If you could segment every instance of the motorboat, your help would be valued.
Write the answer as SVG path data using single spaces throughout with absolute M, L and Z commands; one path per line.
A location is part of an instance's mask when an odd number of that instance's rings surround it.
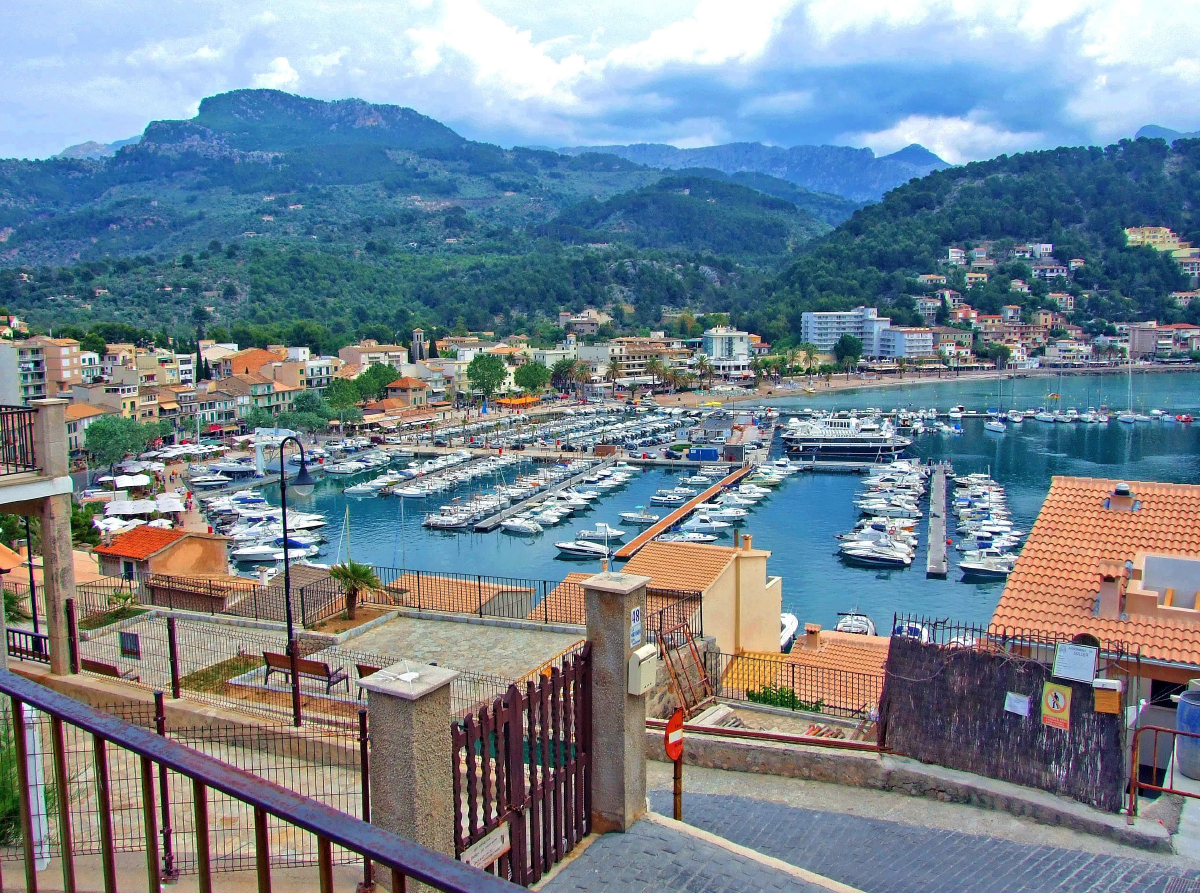
M 895 458 L 911 445 L 912 441 L 897 435 L 890 420 L 885 419 L 880 423 L 865 424 L 866 419 L 852 418 L 824 418 L 805 421 L 794 418 L 789 421 L 782 434 L 783 445 L 789 457 L 803 460 L 880 461 Z
M 603 522 L 598 522 L 594 528 L 581 531 L 577 534 L 577 538 L 581 540 L 593 540 L 602 542 L 608 540 L 619 540 L 626 536 L 627 532 L 619 527 L 613 527 Z
M 689 498 L 684 495 L 667 492 L 660 492 L 653 495 L 650 500 L 651 504 L 657 505 L 674 506 L 678 506 L 687 502 Z
M 189 484 L 194 489 L 204 489 L 214 487 L 218 487 L 231 482 L 232 478 L 223 474 L 217 473 L 200 475 L 189 478 Z
M 602 559 L 611 557 L 613 552 L 605 546 L 594 542 L 578 540 L 570 542 L 562 542 L 554 543 L 561 557 L 576 559 Z
M 959 566 L 965 578 L 986 579 L 1002 579 L 1007 577 L 1012 571 L 1015 561 L 1015 556 L 1006 557 L 990 556 L 960 562 Z
M 875 625 L 869 616 L 858 612 L 841 613 L 835 627 L 836 631 L 844 633 L 873 636 L 877 634 Z
M 704 533 L 696 531 L 679 531 L 661 534 L 657 537 L 655 541 L 673 543 L 683 543 L 706 544 L 717 542 L 718 538 L 715 534 Z
M 932 639 L 932 635 L 928 626 L 914 621 L 899 621 L 894 626 L 892 632 L 892 637 L 897 638 L 907 638 L 916 640 L 923 644 L 929 643 Z
M 869 567 L 896 568 L 905 568 L 911 565 L 913 558 L 913 553 L 902 545 L 879 542 L 871 543 L 848 542 L 839 547 L 840 557 L 848 563 Z
M 1021 411 L 1012 408 L 1007 414 L 1008 421 L 1014 423 L 1022 423 L 1025 417 Z
M 689 519 L 679 526 L 685 531 L 695 531 L 705 533 L 713 533 L 726 530 L 731 526 L 729 522 L 721 520 L 715 519 L 707 515 L 700 514 Z
M 636 511 L 624 512 L 618 513 L 622 521 L 637 525 L 648 526 L 657 522 L 661 516 L 648 512 L 644 506 L 638 506 Z
M 785 612 L 781 614 L 781 652 L 785 653 L 790 650 L 795 640 L 799 626 L 798 618 L 794 614 Z
M 367 483 L 361 483 L 346 487 L 343 491 L 344 494 L 350 496 L 373 496 L 378 495 L 378 489 Z
M 739 522 L 744 520 L 748 516 L 749 512 L 744 508 L 730 505 L 710 508 L 707 511 L 707 516 L 717 520 L 733 522 Z
M 282 538 L 269 542 L 262 542 L 238 548 L 231 553 L 231 557 L 237 562 L 264 561 L 281 561 L 285 557 Z M 289 537 L 288 541 L 287 554 L 288 559 L 298 559 L 312 556 L 317 554 L 319 550 L 316 545 L 305 545 Z
M 503 530 L 509 533 L 519 535 L 535 535 L 543 532 L 543 527 L 537 522 L 529 518 L 513 517 L 500 522 Z

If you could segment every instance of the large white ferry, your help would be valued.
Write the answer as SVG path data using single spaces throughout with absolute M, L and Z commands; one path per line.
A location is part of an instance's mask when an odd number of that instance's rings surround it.
M 898 436 L 890 420 L 849 417 L 833 417 L 811 420 L 791 419 L 781 435 L 787 455 L 803 460 L 887 462 L 898 458 L 913 442 L 909 439 Z

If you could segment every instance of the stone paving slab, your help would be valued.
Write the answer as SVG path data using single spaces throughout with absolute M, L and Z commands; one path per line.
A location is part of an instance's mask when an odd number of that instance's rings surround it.
M 1049 846 L 1041 846 L 935 828 L 929 828 L 852 815 L 799 808 L 740 796 L 684 793 L 683 816 L 688 823 L 733 842 L 870 893 L 936 893 L 956 891 L 1027 891 L 1031 893 L 1164 893 L 1173 879 L 1200 880 L 1200 871 L 1181 871 L 1147 861 Z M 650 793 L 651 807 L 664 814 L 671 811 L 671 794 L 663 790 Z M 750 890 L 756 887 L 747 884 L 725 889 Z
M 668 891 L 687 891 L 691 893 L 734 893 L 738 891 L 788 891 L 792 893 L 829 893 L 826 889 L 670 827 L 643 820 L 623 834 L 607 834 L 597 839 L 540 889 L 552 893 L 589 893 L 594 890 L 609 893 L 661 893 Z

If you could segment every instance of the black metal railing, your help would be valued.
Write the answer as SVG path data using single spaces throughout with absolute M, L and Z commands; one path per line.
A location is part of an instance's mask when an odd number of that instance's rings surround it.
M 37 410 L 26 407 L 2 405 L 0 409 L 0 476 L 35 471 L 39 470 L 35 448 L 34 423 Z
M 164 878 L 157 823 L 160 769 L 175 773 L 190 781 L 193 812 L 192 829 L 177 828 L 174 833 L 194 835 L 199 890 L 212 890 L 213 855 L 210 840 L 214 824 L 209 815 L 209 792 L 217 791 L 253 810 L 256 842 L 254 858 L 260 892 L 271 890 L 271 839 L 267 824 L 270 818 L 316 838 L 318 859 L 316 890 L 333 892 L 333 846 L 344 848 L 391 874 L 391 890 L 403 890 L 407 876 L 443 891 L 470 893 L 517 889 L 509 883 L 258 776 L 85 705 L 7 671 L 0 671 L 0 692 L 11 699 L 13 730 L 24 729 L 28 707 L 49 715 L 51 723 L 51 772 L 56 790 L 67 790 L 64 732 L 67 727 L 91 735 L 96 789 L 94 820 L 99 828 L 102 866 L 106 889 L 116 889 L 116 852 L 112 822 L 113 790 L 110 777 L 110 752 L 140 762 L 140 784 L 147 879 L 150 889 L 159 889 Z M 39 842 L 35 840 L 29 757 L 25 733 L 14 733 L 22 850 L 27 889 L 36 890 Z M 73 814 L 67 797 L 55 797 L 52 810 L 59 835 L 64 889 L 76 889 L 74 853 L 71 846 Z
M 883 673 L 869 673 L 793 663 L 784 656 L 775 659 L 744 654 L 736 655 L 711 652 L 705 655 L 706 669 L 720 699 L 753 703 L 800 712 L 858 719 L 873 719 L 878 710 L 885 677 Z
M 6 633 L 8 655 L 22 660 L 28 660 L 36 662 L 49 663 L 49 635 L 16 628 L 7 628 Z

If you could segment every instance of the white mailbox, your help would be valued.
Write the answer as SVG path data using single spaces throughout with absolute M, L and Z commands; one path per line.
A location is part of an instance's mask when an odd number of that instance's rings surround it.
M 628 694 L 638 696 L 647 693 L 654 685 L 657 668 L 657 646 L 652 644 L 646 644 L 634 650 L 629 659 L 628 668 Z

